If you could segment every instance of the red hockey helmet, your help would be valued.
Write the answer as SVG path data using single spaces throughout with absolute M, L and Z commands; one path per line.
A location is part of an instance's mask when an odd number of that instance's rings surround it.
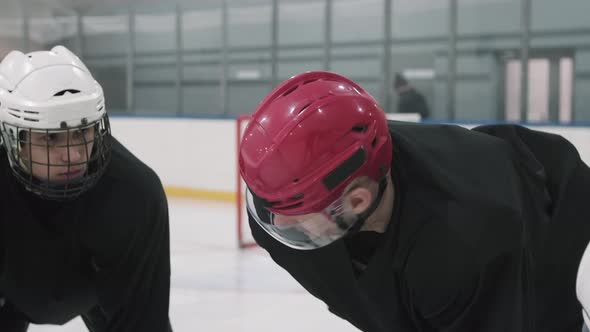
M 355 178 L 366 176 L 376 181 L 383 179 L 390 167 L 392 156 L 392 144 L 384 112 L 373 97 L 356 83 L 338 74 L 327 72 L 308 72 L 290 78 L 272 91 L 258 106 L 245 130 L 239 154 L 240 172 L 248 187 L 248 210 L 263 228 L 278 240 L 289 246 L 300 249 L 310 249 L 325 245 L 344 234 L 352 225 L 342 226 L 334 215 L 341 207 L 338 202 L 344 190 Z M 308 237 L 288 231 L 285 224 L 277 225 L 273 220 L 274 215 L 306 217 L 287 222 L 290 227 L 304 222 L 317 223 L 318 214 L 325 216 L 330 215 L 341 231 L 335 236 L 310 242 Z

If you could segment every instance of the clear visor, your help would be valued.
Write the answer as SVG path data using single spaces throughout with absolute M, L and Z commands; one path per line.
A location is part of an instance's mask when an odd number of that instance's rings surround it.
M 289 247 L 300 250 L 309 250 L 319 248 L 327 245 L 343 237 L 348 231 L 358 221 L 358 215 L 351 213 L 345 213 L 341 198 L 337 200 L 325 209 L 319 212 L 292 216 L 274 213 L 268 210 L 265 205 L 265 201 L 259 198 L 248 189 L 246 193 L 247 204 L 247 208 L 250 214 L 254 219 L 267 233 L 280 242 Z

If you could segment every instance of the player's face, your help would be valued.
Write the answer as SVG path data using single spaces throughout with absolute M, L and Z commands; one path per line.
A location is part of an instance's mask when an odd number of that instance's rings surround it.
M 73 180 L 83 176 L 87 170 L 87 162 L 92 151 L 95 131 L 94 126 L 82 129 L 73 129 L 65 131 L 55 132 L 25 132 L 25 136 L 21 143 L 21 150 L 20 152 L 21 162 L 31 173 L 35 177 L 41 180 L 52 182 L 63 182 Z
M 293 227 L 297 227 L 305 234 L 313 240 L 322 237 L 335 237 L 341 235 L 342 231 L 332 219 L 325 213 L 314 213 L 310 214 L 294 216 L 289 216 L 277 214 L 274 217 L 273 221 L 274 225 L 280 228 Z
M 273 211 L 268 207 L 268 202 L 260 198 L 248 189 L 246 195 L 246 202 L 249 214 L 266 232 L 282 243 L 292 248 L 305 250 L 319 248 L 334 242 L 346 235 L 349 230 L 359 221 L 359 215 L 365 211 L 372 202 L 373 196 L 370 190 L 357 183 L 339 198 L 326 207 L 312 213 L 291 215 Z

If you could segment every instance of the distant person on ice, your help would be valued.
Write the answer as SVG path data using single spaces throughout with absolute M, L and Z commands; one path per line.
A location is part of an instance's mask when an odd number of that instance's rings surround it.
M 394 90 L 398 96 L 398 113 L 415 113 L 420 114 L 422 120 L 429 118 L 430 115 L 430 111 L 424 96 L 412 86 L 410 84 L 402 74 L 396 74 L 393 83 Z

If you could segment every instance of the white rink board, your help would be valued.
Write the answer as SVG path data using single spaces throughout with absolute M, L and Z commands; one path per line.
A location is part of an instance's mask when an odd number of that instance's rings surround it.
M 111 120 L 113 134 L 135 154 L 158 173 L 164 185 L 236 193 L 237 170 L 236 137 L 236 119 L 221 119 L 153 118 L 136 118 L 114 117 Z M 560 126 L 528 126 L 533 129 L 559 134 L 570 140 L 578 149 L 584 161 L 590 164 L 590 127 Z

